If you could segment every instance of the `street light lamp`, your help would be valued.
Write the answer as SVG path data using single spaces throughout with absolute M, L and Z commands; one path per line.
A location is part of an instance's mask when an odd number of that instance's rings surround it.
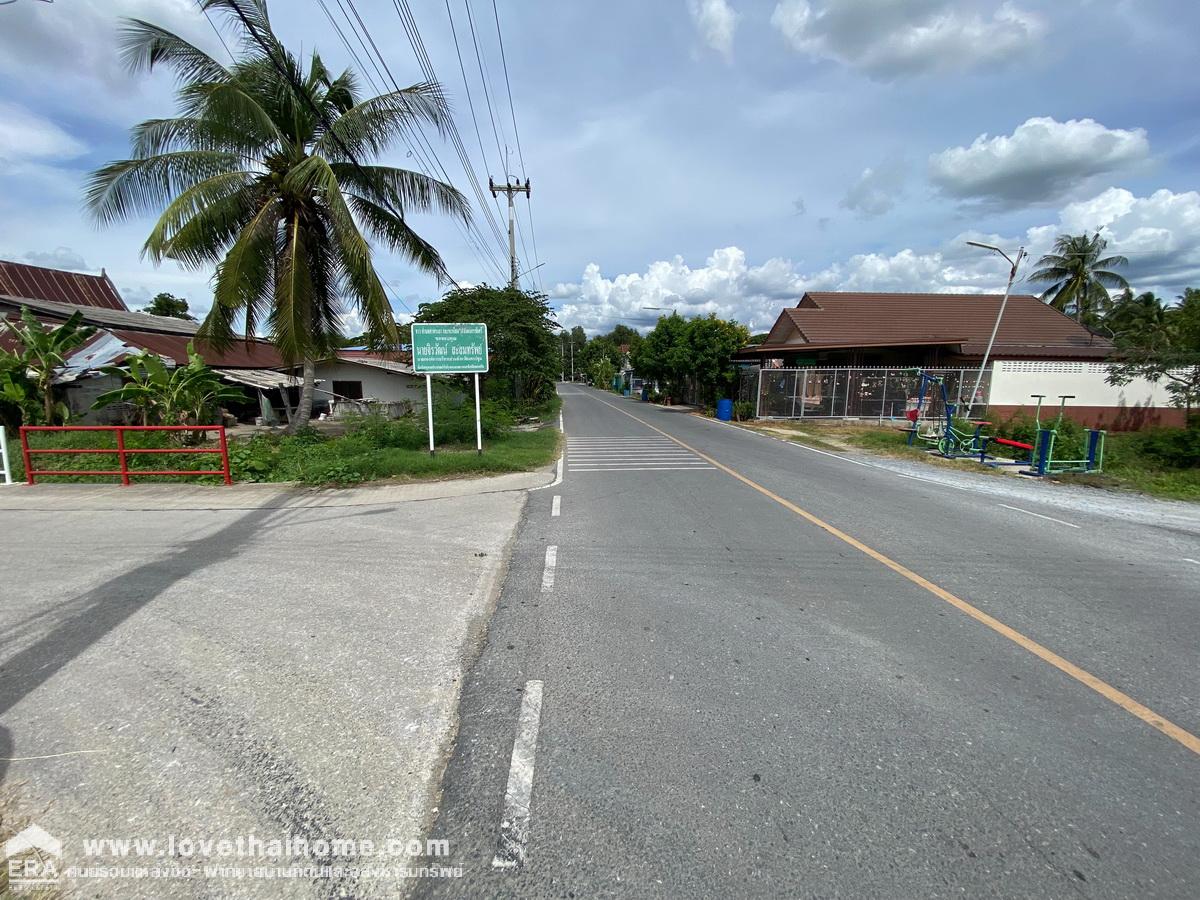
M 975 241 L 966 241 L 968 245 L 992 251 L 1002 256 L 1010 265 L 1010 272 L 1004 295 L 977 376 L 975 384 L 969 399 L 966 414 L 969 419 L 979 389 L 983 374 L 986 368 L 1020 262 L 1026 254 L 1023 247 L 1019 248 L 1015 260 L 1001 249 L 995 246 Z

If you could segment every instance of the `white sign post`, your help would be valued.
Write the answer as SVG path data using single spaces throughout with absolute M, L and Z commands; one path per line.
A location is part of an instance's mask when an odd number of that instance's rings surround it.
M 432 376 L 426 373 L 427 403 L 427 417 L 429 444 L 429 451 L 431 456 L 435 455 L 433 420 L 433 406 L 431 380 Z
M 481 420 L 481 413 L 479 387 L 479 374 L 474 372 L 474 392 L 476 419 L 477 455 L 482 455 Z
M 0 422 L 0 464 L 3 468 L 4 484 L 9 485 L 13 484 L 6 432 L 5 426 Z
M 489 367 L 486 323 L 412 323 L 413 372 L 426 375 L 427 411 L 430 453 L 434 456 L 433 409 L 431 374 L 474 374 L 477 453 L 482 454 L 481 411 L 478 374 L 487 372 Z

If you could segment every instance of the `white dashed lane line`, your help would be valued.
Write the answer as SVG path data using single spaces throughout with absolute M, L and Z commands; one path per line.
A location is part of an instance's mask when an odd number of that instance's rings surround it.
M 505 794 L 499 841 L 491 866 L 496 869 L 514 869 L 520 867 L 525 860 L 530 818 L 531 798 L 542 702 L 543 681 L 532 680 L 525 683 L 510 765 L 510 771 Z
M 552 504 L 551 517 L 559 517 L 561 512 L 561 495 L 553 495 Z
M 544 594 L 552 591 L 554 585 L 555 573 L 557 558 L 557 545 L 549 545 L 546 550 L 544 568 L 542 580 L 541 590 Z

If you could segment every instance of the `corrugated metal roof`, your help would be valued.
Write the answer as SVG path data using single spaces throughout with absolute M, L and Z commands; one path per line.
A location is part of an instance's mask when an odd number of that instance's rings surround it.
M 287 387 L 302 387 L 302 379 L 291 375 L 267 369 L 231 369 L 215 368 L 214 371 L 223 377 L 235 382 L 260 389 L 267 389 Z
M 199 329 L 199 323 L 170 317 L 153 316 L 145 313 L 87 306 L 0 293 L 0 306 L 16 310 L 26 306 L 40 318 L 50 318 L 64 320 L 76 312 L 81 313 L 84 323 L 103 327 L 112 327 L 177 334 L 193 334 Z
M 961 341 L 965 355 L 983 355 L 1003 297 L 995 294 L 925 294 L 830 292 L 807 292 L 797 307 L 785 309 L 771 332 L 771 344 L 786 344 L 789 350 L 805 349 L 944 344 Z M 1066 356 L 1074 358 L 1105 358 L 1112 352 L 1112 344 L 1031 295 L 1010 296 L 992 354 L 999 356 Z
M 94 275 L 47 268 L 9 261 L 0 260 L 0 293 L 82 306 L 120 310 L 127 310 L 126 305 L 110 279 L 104 274 Z
M 363 356 L 346 356 L 340 351 L 337 355 L 338 360 L 349 364 L 365 366 L 384 370 L 401 374 L 414 375 L 415 373 L 411 365 L 405 363 L 383 358 Z
M 254 341 L 249 344 L 239 340 L 226 351 L 219 352 L 196 339 L 195 347 L 207 364 L 213 367 L 243 369 L 263 369 L 282 368 L 285 364 L 275 347 L 264 341 Z M 111 333 L 129 345 L 175 361 L 179 365 L 187 365 L 187 347 L 191 337 L 120 329 L 110 329 Z

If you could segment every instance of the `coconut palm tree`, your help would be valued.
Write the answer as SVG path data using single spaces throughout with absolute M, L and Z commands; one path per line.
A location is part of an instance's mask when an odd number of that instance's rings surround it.
M 132 72 L 170 68 L 179 80 L 177 117 L 145 121 L 132 130 L 132 158 L 110 163 L 93 173 L 87 188 L 87 206 L 102 225 L 149 212 L 159 216 L 142 250 L 155 264 L 169 258 L 192 270 L 214 270 L 214 302 L 198 336 L 220 351 L 233 343 L 240 322 L 248 339 L 264 329 L 288 363 L 303 366 L 303 386 L 294 429 L 306 423 L 311 413 L 315 362 L 342 342 L 340 316 L 352 309 L 382 343 L 398 343 L 396 326 L 383 285 L 374 268 L 368 236 L 440 280 L 449 280 L 440 254 L 411 228 L 406 214 L 436 209 L 467 221 L 468 203 L 454 187 L 421 173 L 366 162 L 419 123 L 429 123 L 443 133 L 451 121 L 440 86 L 425 82 L 368 99 L 361 98 L 355 76 L 348 70 L 334 77 L 315 51 L 306 66 L 283 47 L 271 29 L 265 0 L 200 0 L 202 11 L 222 13 L 240 37 L 237 58 L 227 66 L 173 33 L 143 20 L 128 20 L 122 32 L 122 54 Z
M 1129 288 L 1114 302 L 1103 322 L 1105 329 L 1120 343 L 1132 343 L 1142 347 L 1168 340 L 1171 308 L 1152 292 L 1145 292 L 1135 297 Z
M 1042 299 L 1055 308 L 1071 315 L 1081 323 L 1094 324 L 1110 305 L 1108 289 L 1127 289 L 1129 285 L 1125 278 L 1111 269 L 1117 266 L 1128 265 L 1128 260 L 1123 256 L 1117 255 L 1102 257 L 1108 242 L 1097 232 L 1094 236 L 1061 234 L 1056 240 L 1052 252 L 1038 259 L 1038 269 L 1029 276 L 1029 281 L 1053 283 L 1042 295 Z

